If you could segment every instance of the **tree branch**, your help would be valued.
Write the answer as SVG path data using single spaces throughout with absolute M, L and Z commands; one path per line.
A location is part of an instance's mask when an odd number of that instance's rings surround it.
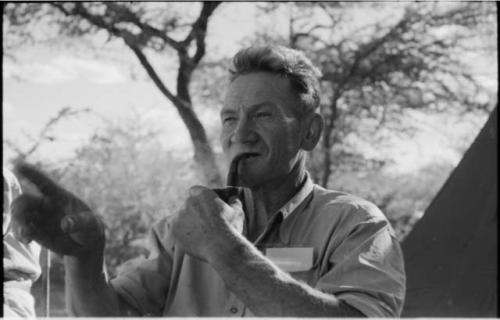
M 361 49 L 356 52 L 352 65 L 342 82 L 342 87 L 348 84 L 349 80 L 357 71 L 362 60 L 367 58 L 371 54 L 384 44 L 388 39 L 394 35 L 396 31 L 404 26 L 407 22 L 405 17 L 404 17 L 395 25 L 384 35 L 378 39 L 370 43 L 365 46 L 364 50 Z
M 190 32 L 186 38 L 181 42 L 182 48 L 178 50 L 179 62 L 179 68 L 177 80 L 177 96 L 186 103 L 190 104 L 191 100 L 188 86 L 190 82 L 191 76 L 194 70 L 202 58 L 205 54 L 206 46 L 205 41 L 208 22 L 209 18 L 219 4 L 221 2 L 203 2 L 203 6 L 197 19 L 193 24 Z M 188 50 L 189 44 L 194 39 L 196 43 L 196 50 L 192 57 L 189 56 Z
M 87 108 L 80 110 L 75 110 L 68 107 L 64 107 L 59 111 L 57 115 L 50 119 L 44 126 L 38 135 L 38 137 L 33 144 L 28 150 L 24 152 L 11 141 L 9 140 L 6 141 L 9 146 L 14 149 L 15 152 L 18 153 L 17 159 L 25 159 L 36 151 L 44 140 L 51 139 L 47 135 L 51 128 L 64 118 L 71 116 L 76 115 L 83 112 L 88 112 L 91 110 Z
M 160 91 L 171 101 L 172 101 L 177 108 L 186 107 L 182 101 L 177 98 L 164 84 L 150 63 L 145 55 L 139 47 L 135 43 L 124 41 L 127 45 L 135 54 L 139 61 Z
M 108 8 L 110 8 L 116 13 L 120 13 L 120 22 L 131 22 L 142 30 L 142 32 L 161 39 L 167 44 L 176 50 L 181 49 L 181 44 L 166 35 L 165 31 L 160 30 L 148 24 L 141 21 L 138 16 L 133 13 L 130 9 L 118 3 L 112 2 L 107 2 L 106 4 Z
M 205 53 L 205 41 L 208 22 L 210 17 L 214 11 L 221 3 L 217 1 L 209 2 L 204 1 L 200 14 L 197 19 L 193 24 L 190 32 L 188 35 L 182 42 L 185 49 L 194 38 L 196 42 L 196 51 L 193 56 L 192 59 L 193 64 L 197 65 Z
M 127 46 L 131 49 L 154 83 L 163 94 L 178 108 L 186 107 L 186 105 L 166 87 L 141 49 L 141 44 L 137 36 L 126 30 L 118 29 L 113 23 L 108 23 L 104 20 L 103 16 L 93 15 L 80 3 L 76 3 L 71 13 L 61 4 L 57 3 L 53 3 L 53 5 L 69 15 L 78 15 L 85 19 L 96 26 L 104 29 L 123 40 Z M 133 16 L 132 12 L 120 5 L 109 3 L 110 7 L 119 10 L 125 20 L 145 27 L 159 37 L 175 46 L 174 49 L 181 50 L 182 46 L 169 38 L 160 31 L 144 24 L 142 24 L 138 18 Z

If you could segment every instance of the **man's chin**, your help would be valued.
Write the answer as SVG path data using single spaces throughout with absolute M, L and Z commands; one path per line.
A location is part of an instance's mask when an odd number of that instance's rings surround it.
M 240 176 L 238 180 L 238 186 L 252 189 L 257 188 L 262 185 L 264 184 L 264 180 L 260 177 L 254 175 L 252 176 Z

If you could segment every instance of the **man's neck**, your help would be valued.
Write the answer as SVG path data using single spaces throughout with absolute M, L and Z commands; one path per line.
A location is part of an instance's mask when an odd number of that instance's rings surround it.
M 256 208 L 265 212 L 268 219 L 278 210 L 282 207 L 298 192 L 306 177 L 306 173 L 305 166 L 299 162 L 285 178 L 277 180 L 271 181 L 265 184 L 252 189 L 252 194 Z

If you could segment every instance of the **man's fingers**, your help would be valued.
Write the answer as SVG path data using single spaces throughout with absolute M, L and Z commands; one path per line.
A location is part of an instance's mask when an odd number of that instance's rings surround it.
M 43 173 L 34 166 L 24 162 L 21 162 L 16 164 L 14 169 L 16 173 L 25 178 L 31 182 L 39 189 L 41 193 L 48 196 L 56 194 L 64 190 Z
M 229 203 L 225 203 L 222 199 L 217 198 L 215 201 L 221 207 L 222 211 L 222 216 L 225 221 L 237 231 L 240 233 L 243 233 L 245 217 L 243 212 L 242 205 L 241 201 L 236 197 L 232 197 L 229 201 Z M 232 209 L 223 209 L 229 207 Z
M 239 190 L 241 190 L 237 187 L 224 187 L 226 188 L 222 188 L 212 189 L 219 197 L 220 198 L 228 203 L 230 203 L 230 200 L 234 197 L 238 197 L 239 195 Z
M 222 199 L 218 197 L 214 199 L 214 202 L 221 208 L 225 208 L 223 207 L 229 206 L 238 212 L 243 212 L 243 205 L 241 201 L 238 197 L 237 195 L 232 195 L 226 200 Z
M 211 190 L 203 186 L 197 185 L 194 186 L 192 186 L 189 190 L 189 195 L 193 197 L 193 196 L 197 196 L 201 194 L 207 190 Z
M 36 217 L 32 214 L 27 214 L 36 212 L 41 210 L 43 199 L 37 196 L 26 194 L 21 195 L 12 202 L 11 209 L 13 219 L 17 220 L 29 218 L 32 219 Z
M 38 231 L 38 225 L 46 219 L 42 213 L 41 206 L 43 200 L 39 197 L 31 195 L 21 195 L 13 201 L 11 208 L 11 225 L 14 231 L 15 237 L 25 243 L 29 242 L 34 238 L 34 234 Z
M 12 226 L 12 230 L 15 238 L 21 242 L 25 244 L 29 244 L 35 237 L 36 229 L 32 224 L 26 225 L 17 224 L 13 224 Z
M 43 214 L 43 209 L 42 207 L 43 199 L 37 196 L 27 194 L 23 194 L 14 200 L 11 207 L 11 217 L 12 215 L 11 225 L 15 238 L 26 244 L 34 240 L 38 240 L 40 233 L 40 225 L 49 218 Z

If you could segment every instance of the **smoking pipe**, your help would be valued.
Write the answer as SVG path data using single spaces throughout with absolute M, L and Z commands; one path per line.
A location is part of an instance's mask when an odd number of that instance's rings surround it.
M 250 189 L 238 186 L 238 168 L 240 160 L 248 156 L 248 154 L 240 154 L 234 158 L 231 162 L 229 169 L 227 177 L 227 187 L 213 189 L 220 198 L 227 203 L 229 203 L 236 198 L 239 199 L 242 204 L 243 209 L 244 213 L 243 234 L 247 233 L 246 231 L 248 227 L 248 220 L 251 215 L 250 213 L 253 209 L 253 203 L 251 191 Z

